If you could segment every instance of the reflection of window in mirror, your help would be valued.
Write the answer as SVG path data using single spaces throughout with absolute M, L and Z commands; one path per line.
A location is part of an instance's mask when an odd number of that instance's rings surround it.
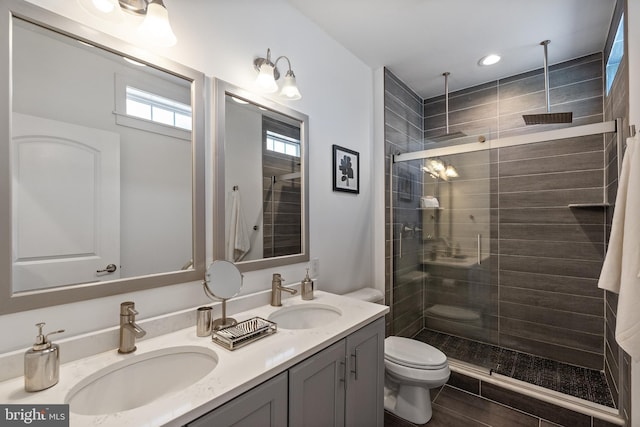
M 166 97 L 130 86 L 126 86 L 126 115 L 162 124 L 173 127 L 190 131 L 192 126 L 191 106 Z
M 300 128 L 265 115 L 262 120 L 264 140 L 263 163 L 263 198 L 264 220 L 263 254 L 265 258 L 292 254 L 301 252 L 301 191 Z
M 129 127 L 181 139 L 191 141 L 191 132 L 192 116 L 190 102 L 190 86 L 183 86 L 180 82 L 168 81 L 161 76 L 157 77 L 150 69 L 143 79 L 136 75 L 119 73 L 115 75 L 115 109 L 116 123 L 121 126 Z
M 266 135 L 266 149 L 272 151 L 300 158 L 300 140 L 298 139 L 292 138 L 267 130 Z

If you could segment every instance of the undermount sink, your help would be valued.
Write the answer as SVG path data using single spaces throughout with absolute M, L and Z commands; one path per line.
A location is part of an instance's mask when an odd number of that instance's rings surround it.
M 85 378 L 72 388 L 64 401 L 69 404 L 71 412 L 83 415 L 100 415 L 124 411 L 136 408 L 151 402 L 165 395 L 180 391 L 195 383 L 214 369 L 218 362 L 215 352 L 209 349 L 195 346 L 179 346 L 143 353 L 112 364 Z
M 342 316 L 342 312 L 337 308 L 329 305 L 321 304 L 301 304 L 283 308 L 276 311 L 269 316 L 268 320 L 276 323 L 278 328 L 289 329 L 310 329 L 326 325 L 338 319 Z

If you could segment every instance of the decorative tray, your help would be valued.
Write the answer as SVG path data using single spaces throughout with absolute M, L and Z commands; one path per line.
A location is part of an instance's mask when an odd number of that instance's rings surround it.
M 277 331 L 277 326 L 275 323 L 259 317 L 255 317 L 238 323 L 236 325 L 228 326 L 212 332 L 212 341 L 229 350 L 234 350 L 266 336 L 273 334 Z

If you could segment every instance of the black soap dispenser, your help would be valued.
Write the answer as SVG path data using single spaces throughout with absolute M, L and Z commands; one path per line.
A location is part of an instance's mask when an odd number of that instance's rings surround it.
M 33 392 L 43 390 L 51 387 L 57 383 L 59 379 L 59 346 L 47 340 L 48 336 L 52 334 L 64 332 L 64 330 L 58 330 L 43 336 L 43 327 L 46 323 L 37 323 L 38 331 L 35 344 L 24 354 L 24 386 L 26 391 Z

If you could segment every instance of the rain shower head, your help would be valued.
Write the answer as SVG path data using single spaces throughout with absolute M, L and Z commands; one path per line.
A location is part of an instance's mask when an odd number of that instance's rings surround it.
M 572 112 L 551 113 L 550 106 L 549 74 L 548 69 L 548 56 L 547 47 L 551 40 L 545 40 L 540 43 L 544 49 L 544 77 L 545 85 L 546 113 L 522 115 L 526 125 L 549 124 L 572 123 Z

